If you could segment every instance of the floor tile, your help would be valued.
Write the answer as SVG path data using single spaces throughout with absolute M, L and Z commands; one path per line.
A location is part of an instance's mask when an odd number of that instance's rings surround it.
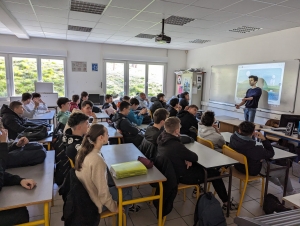
M 176 218 L 181 218 L 181 217 L 177 211 L 173 208 L 171 212 L 167 215 L 167 220 L 178 219 Z M 156 217 L 157 214 L 157 211 L 155 207 L 151 207 L 151 209 L 153 213 Z
M 186 202 L 183 201 L 174 203 L 174 207 L 179 214 L 181 215 L 179 216 L 185 216 L 189 215 L 194 214 L 195 209 L 195 205 L 189 200 L 184 201 Z
M 51 214 L 58 212 L 62 212 L 63 211 L 63 207 L 64 203 L 63 200 L 55 200 L 54 205 L 55 206 L 51 207 Z
M 255 216 L 244 208 L 242 206 L 239 216 L 244 217 L 251 217 L 251 218 L 255 217 Z M 236 216 L 236 212 L 238 211 L 231 211 L 230 213 L 230 217 L 232 217 L 234 219 Z
M 182 218 L 188 226 L 193 226 L 194 224 L 194 214 L 190 215 L 183 217 Z
M 234 190 L 236 191 L 232 191 L 231 194 L 231 199 L 232 197 L 234 201 L 238 203 L 239 203 L 241 195 L 239 192 L 239 190 Z M 254 199 L 251 198 L 251 197 L 246 194 L 245 193 L 244 198 L 243 202 L 249 201 Z
M 229 225 L 234 223 L 234 218 L 230 216 L 228 217 L 225 216 L 226 220 L 226 223 Z
M 257 200 L 253 200 L 251 201 L 250 201 L 243 203 L 243 208 L 244 208 L 252 214 L 257 217 L 258 216 L 265 215 L 264 210 L 263 212 L 262 206 L 261 208 L 259 202 L 255 201 Z
M 249 197 L 253 199 L 260 198 L 261 196 L 261 191 L 257 189 L 256 188 L 251 186 L 247 186 L 246 192 L 245 194 L 249 196 Z
M 39 204 L 35 205 L 27 206 L 28 211 L 29 213 L 29 217 L 43 216 L 44 214 L 44 204 Z
M 50 223 L 51 226 L 64 226 L 64 222 L 62 221 L 61 220 L 62 212 L 56 212 L 58 213 L 51 214 Z
M 143 225 L 143 226 L 155 224 L 157 223 L 157 219 L 156 217 L 150 209 L 143 209 L 145 210 L 141 210 L 137 213 L 129 213 L 129 215 L 132 221 L 135 226 Z
M 187 226 L 186 222 L 181 218 L 177 219 L 175 219 L 168 221 L 165 222 L 165 226 Z

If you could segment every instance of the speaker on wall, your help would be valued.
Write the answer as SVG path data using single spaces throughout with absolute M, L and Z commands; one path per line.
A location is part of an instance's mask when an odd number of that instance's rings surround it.
M 295 124 L 294 122 L 288 122 L 287 126 L 286 127 L 285 135 L 291 136 L 292 135 L 294 130 Z

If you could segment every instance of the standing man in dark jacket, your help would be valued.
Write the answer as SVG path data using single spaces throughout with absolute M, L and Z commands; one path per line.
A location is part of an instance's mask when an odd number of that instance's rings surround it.
M 251 87 L 251 88 L 247 90 L 245 97 L 243 98 L 241 103 L 235 105 L 237 109 L 241 108 L 239 107 L 245 104 L 244 114 L 245 120 L 245 121 L 254 122 L 256 111 L 258 107 L 258 103 L 260 98 L 262 94 L 262 90 L 261 88 L 256 86 L 256 85 L 258 81 L 258 77 L 254 75 L 250 75 L 249 78 L 249 83 Z
M 229 146 L 236 151 L 246 156 L 248 164 L 248 171 L 250 176 L 255 176 L 260 173 L 266 176 L 267 165 L 266 161 L 274 156 L 274 151 L 270 141 L 265 138 L 260 132 L 255 132 L 255 125 L 251 122 L 243 121 L 239 126 L 239 132 L 235 132 L 231 137 Z M 285 179 L 285 169 L 281 170 L 270 172 L 270 181 L 271 181 L 278 186 L 283 187 Z M 290 180 L 288 177 L 287 192 L 289 195 L 295 193 Z M 242 164 L 236 164 L 235 167 L 239 172 L 245 173 L 245 166 Z M 255 140 L 251 139 L 253 135 L 258 138 L 262 140 L 262 145 L 257 145 Z M 274 164 L 270 164 L 270 169 L 280 167 Z
M 158 138 L 158 156 L 164 156 L 171 160 L 177 176 L 179 183 L 188 184 L 200 184 L 204 182 L 204 171 L 202 166 L 197 163 L 199 157 L 195 153 L 186 148 L 180 141 L 180 120 L 175 117 L 169 117 L 165 122 L 165 130 Z M 220 198 L 224 202 L 223 208 L 227 208 L 228 195 L 224 183 L 222 179 L 218 179 L 212 181 L 213 186 Z M 208 177 L 214 177 L 220 175 L 219 171 L 212 169 L 207 170 Z
M 27 189 L 32 189 L 36 186 L 36 182 L 34 180 L 30 179 L 26 179 L 22 178 L 17 175 L 13 175 L 6 172 L 5 171 L 6 166 L 6 162 L 8 155 L 8 144 L 6 143 L 8 136 L 7 130 L 1 129 L 0 132 L 1 132 L 0 137 L 0 193 L 4 186 L 8 186 L 19 185 Z M 17 208 L 8 210 L 0 211 L 0 224 L 4 226 L 6 226 L 20 224 L 29 222 L 29 216 L 28 211 L 26 207 L 19 207 L 21 208 Z
M 179 103 L 182 108 L 182 110 L 185 110 L 186 107 L 189 106 L 189 101 L 190 99 L 189 92 L 185 92 L 181 94 L 181 98 Z
M 131 123 L 128 119 L 127 116 L 129 114 L 130 110 L 130 103 L 126 102 L 127 101 L 122 101 L 120 105 L 119 112 L 115 114 L 112 120 L 114 124 L 114 127 L 122 133 L 125 143 L 133 143 L 137 148 L 142 143 L 143 137 L 140 133 L 139 135 L 139 130 L 134 126 Z
M 68 120 L 68 124 L 70 127 L 65 132 L 63 140 L 65 145 L 66 145 L 66 154 L 73 162 L 74 165 L 75 163 L 75 158 L 77 154 L 77 152 L 82 142 L 83 138 L 83 136 L 87 133 L 89 126 L 89 117 L 86 115 L 82 113 L 72 113 Z
M 1 111 L 2 120 L 4 127 L 8 130 L 9 138 L 10 139 L 16 139 L 19 133 L 23 132 L 27 127 L 25 126 L 26 120 L 21 117 L 24 111 L 23 107 L 21 102 L 17 101 L 14 101 L 10 103 L 9 108 L 7 105 L 3 104 Z
M 154 97 L 150 100 L 154 102 L 150 108 L 150 109 L 152 113 L 152 115 L 154 114 L 155 110 L 159 109 L 160 108 L 166 108 L 166 106 L 165 95 L 163 93 L 159 93 L 157 96 L 157 98 Z
M 177 116 L 180 119 L 181 123 L 181 127 L 180 132 L 181 134 L 185 134 L 191 137 L 195 140 L 197 140 L 198 126 L 198 122 L 195 116 L 197 116 L 196 115 L 198 108 L 196 105 L 189 105 L 186 111 L 184 110 L 180 112 Z

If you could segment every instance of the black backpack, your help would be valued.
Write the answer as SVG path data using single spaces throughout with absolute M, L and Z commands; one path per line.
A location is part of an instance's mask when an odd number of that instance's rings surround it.
M 194 217 L 194 226 L 226 226 L 227 224 L 224 215 L 223 211 L 219 202 L 210 191 L 209 193 L 202 194 L 199 198 L 196 205 Z
M 263 209 L 266 214 L 273 214 L 275 212 L 281 212 L 290 210 L 292 209 L 287 208 L 281 203 L 277 197 L 272 194 L 267 194 L 264 198 Z
M 47 127 L 46 127 L 42 125 L 34 127 L 29 127 L 24 130 L 23 132 L 19 133 L 18 137 L 16 138 L 26 137 L 30 142 L 33 141 L 38 141 L 44 139 L 48 137 L 48 132 Z

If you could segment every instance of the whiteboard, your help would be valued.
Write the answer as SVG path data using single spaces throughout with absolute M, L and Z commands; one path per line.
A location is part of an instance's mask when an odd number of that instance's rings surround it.
M 35 92 L 40 93 L 52 93 L 54 92 L 53 87 L 53 83 L 51 82 L 35 82 Z
M 210 102 L 216 102 L 224 104 L 229 104 L 233 106 L 236 102 L 235 101 L 235 95 L 237 79 L 237 73 L 239 64 L 232 65 L 228 65 L 212 66 L 211 69 L 210 98 Z M 280 105 L 277 106 L 268 104 L 267 96 L 263 94 L 260 99 L 258 107 L 259 109 L 284 112 L 294 112 L 296 94 L 295 96 L 298 81 L 299 67 L 299 60 L 292 60 L 290 61 L 280 61 L 285 62 L 285 66 L 283 82 L 282 87 L 282 94 L 281 98 Z M 263 62 L 266 63 L 276 63 L 274 62 Z
M 57 107 L 58 93 L 41 93 L 41 99 L 45 102 L 48 107 Z

